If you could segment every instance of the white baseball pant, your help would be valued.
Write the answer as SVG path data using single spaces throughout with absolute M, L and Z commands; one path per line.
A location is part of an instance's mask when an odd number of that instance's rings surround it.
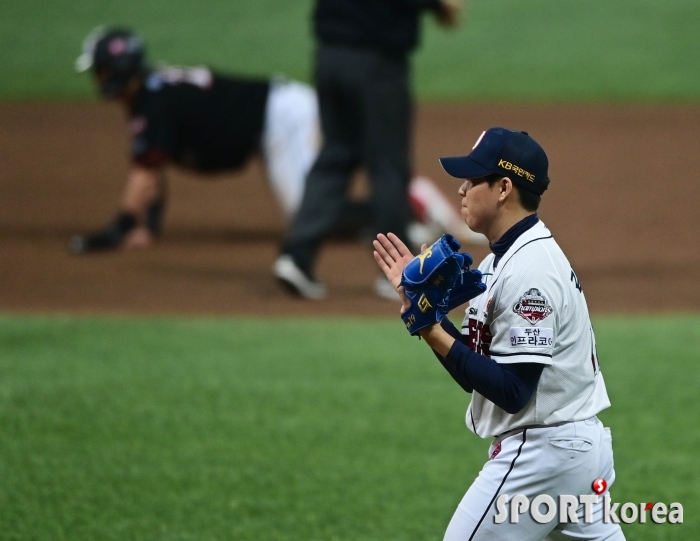
M 316 92 L 309 86 L 298 82 L 281 79 L 272 79 L 267 102 L 262 140 L 262 151 L 270 183 L 276 198 L 287 218 L 291 218 L 299 208 L 304 191 L 307 174 L 314 162 L 318 153 L 320 144 L 320 124 Z
M 558 514 L 550 523 L 540 524 L 528 513 L 519 514 L 518 524 L 510 523 L 510 517 L 503 523 L 495 524 L 496 498 L 506 493 L 510 498 L 522 494 L 533 500 L 536 496 L 547 494 L 557 502 L 559 495 L 581 495 L 594 494 L 591 483 L 598 478 L 606 479 L 609 489 L 615 478 L 610 430 L 604 427 L 596 416 L 587 420 L 568 423 L 553 427 L 531 428 L 496 438 L 489 450 L 489 457 L 500 446 L 500 452 L 486 463 L 458 506 L 444 536 L 444 541 L 564 541 L 568 540 L 605 541 L 625 541 L 619 524 L 603 522 L 603 494 L 593 508 L 593 523 L 584 523 L 584 509 L 582 504 L 577 511 L 578 523 L 560 523 Z

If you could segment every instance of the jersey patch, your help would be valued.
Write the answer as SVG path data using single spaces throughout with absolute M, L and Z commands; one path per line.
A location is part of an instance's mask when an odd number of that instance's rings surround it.
M 158 74 L 167 82 L 174 85 L 185 83 L 193 85 L 205 90 L 210 88 L 213 83 L 213 73 L 205 66 L 190 67 L 176 66 L 170 66 L 162 65 L 158 70 Z
M 545 297 L 541 294 L 539 290 L 535 288 L 531 288 L 513 305 L 513 312 L 517 314 L 533 325 L 549 316 L 553 311 L 553 309 Z
M 553 328 L 531 327 L 510 327 L 510 344 L 514 347 L 552 347 L 553 343 Z
M 131 119 L 129 123 L 129 129 L 132 135 L 136 136 L 143 132 L 146 128 L 148 124 L 148 120 L 143 116 L 139 116 Z

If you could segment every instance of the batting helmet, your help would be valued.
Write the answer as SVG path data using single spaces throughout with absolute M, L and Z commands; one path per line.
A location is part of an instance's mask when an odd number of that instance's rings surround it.
M 141 38 L 127 29 L 98 27 L 87 36 L 83 43 L 83 52 L 74 65 L 79 73 L 90 69 L 96 74 L 101 94 L 108 98 L 113 98 L 122 94 L 133 76 L 145 74 L 146 70 L 144 62 L 145 51 L 143 42 Z

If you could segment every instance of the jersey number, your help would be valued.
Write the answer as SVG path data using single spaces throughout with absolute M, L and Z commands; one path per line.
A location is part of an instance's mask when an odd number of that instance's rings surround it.
M 600 369 L 597 352 L 597 347 L 594 336 L 593 330 L 594 329 L 590 328 L 591 346 L 591 361 L 594 373 L 594 375 L 597 375 Z
M 570 278 L 574 285 L 577 290 L 581 293 L 582 293 L 582 288 L 578 279 L 572 268 L 571 270 L 571 276 Z
M 470 318 L 468 324 L 469 347 L 474 351 L 483 355 L 490 356 L 490 346 L 492 341 L 492 337 L 489 325 L 483 323 L 473 318 Z

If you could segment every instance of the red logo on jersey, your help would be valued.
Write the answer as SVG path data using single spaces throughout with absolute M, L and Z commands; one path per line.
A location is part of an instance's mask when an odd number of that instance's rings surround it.
M 530 288 L 516 303 L 513 308 L 514 313 L 518 314 L 530 323 L 534 324 L 544 319 L 552 313 L 553 309 L 549 304 L 546 298 L 541 294 L 539 290 L 535 288 Z
M 495 450 L 491 453 L 490 458 L 492 461 L 501 451 L 501 442 L 499 442 L 494 449 Z

